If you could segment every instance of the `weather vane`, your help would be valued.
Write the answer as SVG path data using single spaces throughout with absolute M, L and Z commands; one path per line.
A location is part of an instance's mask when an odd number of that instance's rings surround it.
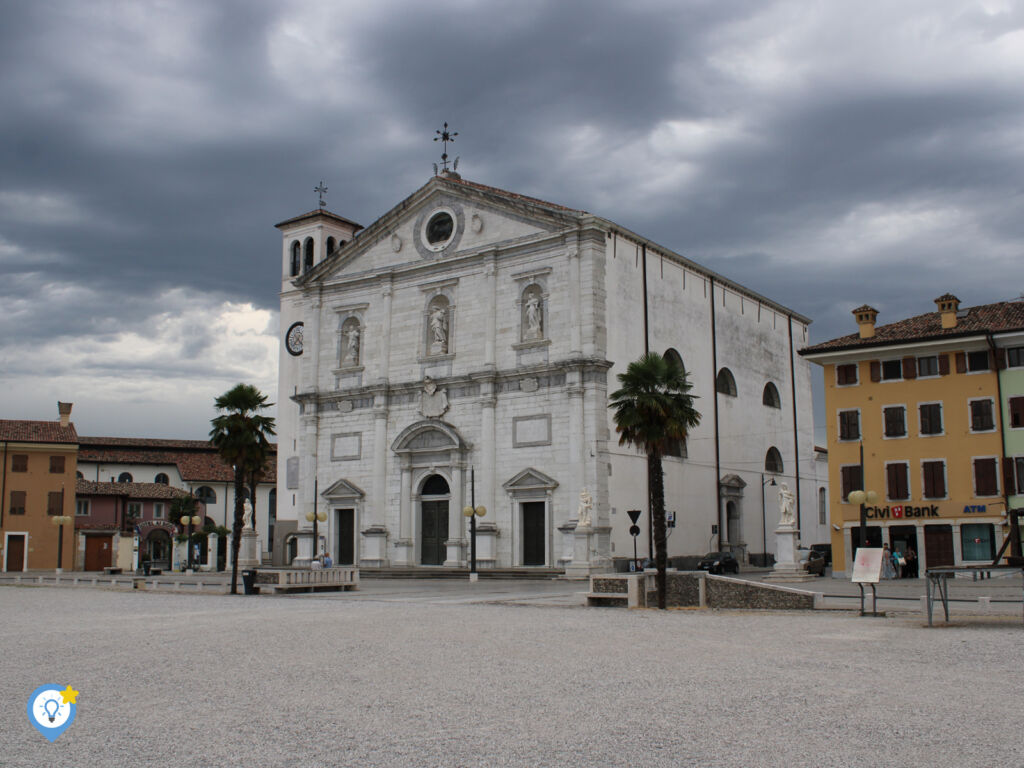
M 449 132 L 447 122 L 445 122 L 442 130 L 435 131 L 437 135 L 433 140 L 443 142 L 443 152 L 441 158 L 441 171 L 447 173 L 448 171 L 448 162 L 447 144 L 454 141 L 456 136 L 458 136 L 458 132 Z M 453 164 L 452 171 L 457 171 L 459 157 L 456 157 Z M 433 167 L 436 176 L 438 172 L 438 167 L 436 162 Z
M 320 184 L 313 190 L 319 194 L 319 208 L 323 209 L 325 206 L 325 201 L 324 197 L 328 190 L 328 188 L 324 184 L 324 182 L 321 178 Z

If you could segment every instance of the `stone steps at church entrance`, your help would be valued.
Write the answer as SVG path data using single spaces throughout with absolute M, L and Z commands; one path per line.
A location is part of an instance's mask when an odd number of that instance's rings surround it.
M 360 578 L 367 579 L 449 579 L 469 580 L 469 568 L 389 568 L 359 567 Z M 565 569 L 539 568 L 517 569 L 488 569 L 477 570 L 480 580 L 549 580 L 564 577 Z

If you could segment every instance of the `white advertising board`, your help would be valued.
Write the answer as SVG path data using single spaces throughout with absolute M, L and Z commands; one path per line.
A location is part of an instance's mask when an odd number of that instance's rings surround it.
M 858 548 L 855 555 L 853 572 L 851 582 L 856 583 L 878 583 L 881 578 L 883 558 L 883 550 L 879 548 Z

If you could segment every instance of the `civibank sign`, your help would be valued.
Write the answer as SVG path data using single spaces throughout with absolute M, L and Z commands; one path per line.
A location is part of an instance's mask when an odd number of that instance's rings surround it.
M 938 505 L 925 505 L 921 506 L 905 505 L 892 505 L 883 507 L 873 506 L 866 506 L 865 511 L 867 519 L 894 519 L 917 518 L 935 518 L 940 517 Z M 965 505 L 962 510 L 962 514 L 982 514 L 986 512 L 986 505 Z

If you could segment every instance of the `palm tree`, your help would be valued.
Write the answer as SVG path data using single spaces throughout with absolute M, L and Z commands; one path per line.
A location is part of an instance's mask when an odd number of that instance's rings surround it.
M 260 411 L 273 405 L 267 402 L 267 397 L 252 385 L 238 384 L 215 400 L 215 408 L 222 413 L 211 420 L 212 428 L 210 435 L 211 441 L 218 450 L 223 460 L 234 469 L 235 504 L 232 531 L 232 567 L 231 594 L 237 594 L 237 564 L 242 530 L 245 480 L 248 476 L 254 482 L 265 466 L 270 450 L 270 444 L 267 438 L 274 435 L 275 420 L 271 417 L 261 415 Z
M 685 439 L 689 430 L 699 425 L 701 416 L 693 407 L 694 396 L 689 394 L 691 387 L 685 370 L 681 365 L 656 353 L 649 353 L 628 365 L 625 372 L 617 376 L 622 387 L 611 395 L 610 406 L 613 410 L 620 445 L 631 445 L 647 452 L 648 484 L 657 573 L 658 608 L 664 609 L 666 600 L 667 541 L 665 521 L 664 485 L 662 458 L 671 444 Z

